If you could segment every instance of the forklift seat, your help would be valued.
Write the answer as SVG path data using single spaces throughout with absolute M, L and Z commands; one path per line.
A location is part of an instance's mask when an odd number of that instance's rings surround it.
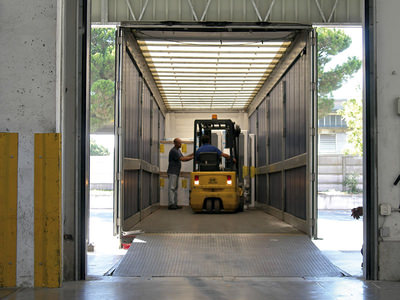
M 203 152 L 199 154 L 198 159 L 199 167 L 199 171 L 219 171 L 220 158 L 217 152 Z

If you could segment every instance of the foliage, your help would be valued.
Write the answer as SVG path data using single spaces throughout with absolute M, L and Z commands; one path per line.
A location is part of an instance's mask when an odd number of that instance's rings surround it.
M 353 173 L 351 174 L 347 174 L 344 179 L 343 183 L 345 186 L 346 193 L 347 192 L 351 194 L 357 194 L 361 192 L 357 185 L 358 185 L 358 174 Z
M 91 108 L 90 112 L 91 130 L 93 132 L 102 127 L 106 124 L 113 120 L 114 114 L 114 83 L 110 80 L 99 79 L 92 84 L 91 89 Z
M 359 155 L 363 156 L 363 119 L 362 100 L 358 99 L 352 99 L 345 102 L 343 106 L 343 109 L 338 111 L 338 112 L 345 120 L 349 129 L 347 136 L 347 140 L 350 148 L 345 150 L 345 154 Z
M 360 69 L 362 62 L 356 57 L 350 57 L 344 62 L 327 71 L 326 68 L 327 64 L 331 61 L 333 57 L 339 54 L 348 48 L 351 44 L 352 40 L 342 29 L 317 28 L 318 38 L 318 91 L 319 95 L 318 104 L 318 114 L 320 119 L 331 112 L 333 108 L 333 103 L 332 92 L 338 89 Z
M 90 139 L 90 156 L 106 156 L 110 155 L 110 153 L 107 148 L 103 146 L 98 144 L 92 139 Z
M 113 122 L 114 116 L 115 74 L 115 30 L 107 28 L 92 28 L 91 35 L 91 85 L 90 124 L 91 132 L 95 132 L 106 124 Z

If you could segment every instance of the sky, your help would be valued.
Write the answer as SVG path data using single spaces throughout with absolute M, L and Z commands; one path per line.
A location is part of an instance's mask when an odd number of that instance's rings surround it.
M 352 38 L 352 43 L 350 47 L 334 58 L 333 57 L 332 61 L 326 66 L 331 68 L 338 64 L 344 62 L 348 57 L 355 56 L 362 60 L 362 55 L 363 50 L 362 45 L 362 28 L 348 28 L 339 28 L 344 30 L 346 34 Z M 362 88 L 363 80 L 362 67 L 358 72 L 354 74 L 352 79 L 347 82 L 339 89 L 333 92 L 334 99 L 345 99 L 362 98 Z

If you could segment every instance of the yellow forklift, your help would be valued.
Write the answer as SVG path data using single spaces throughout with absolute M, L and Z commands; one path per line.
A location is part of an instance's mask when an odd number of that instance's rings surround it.
M 219 135 L 222 141 L 220 150 L 230 156 L 230 159 L 223 158 L 216 152 L 202 152 L 193 161 L 193 171 L 191 175 L 190 206 L 194 212 L 232 212 L 243 211 L 244 204 L 242 184 L 238 175 L 239 165 L 239 144 L 240 127 L 228 119 L 220 120 L 214 118 L 207 120 L 195 120 L 194 125 L 194 152 L 201 146 L 202 135 L 208 135 L 211 139 L 211 144 L 218 146 L 217 140 Z

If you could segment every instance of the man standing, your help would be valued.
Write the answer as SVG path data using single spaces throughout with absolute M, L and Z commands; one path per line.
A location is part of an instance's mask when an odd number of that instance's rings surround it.
M 188 161 L 194 158 L 193 153 L 184 157 L 180 150 L 182 142 L 180 138 L 175 138 L 173 142 L 174 142 L 174 147 L 170 150 L 169 155 L 169 163 L 167 172 L 168 176 L 168 209 L 173 210 L 183 208 L 177 205 L 177 198 L 178 180 L 181 168 L 181 161 Z

